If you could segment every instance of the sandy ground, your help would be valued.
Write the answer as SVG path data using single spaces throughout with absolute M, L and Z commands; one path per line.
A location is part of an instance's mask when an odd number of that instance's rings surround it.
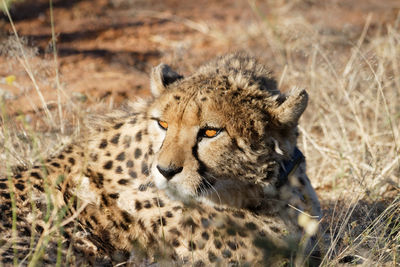
M 67 96 L 83 100 L 88 99 L 88 105 L 101 101 L 116 103 L 129 99 L 148 94 L 148 73 L 150 68 L 162 62 L 172 64 L 184 73 L 189 73 L 194 67 L 218 55 L 237 50 L 245 50 L 260 57 L 270 65 L 278 76 L 282 71 L 282 63 L 276 58 L 267 40 L 257 40 L 258 30 L 256 26 L 265 22 L 274 23 L 279 27 L 279 19 L 284 16 L 295 19 L 299 16 L 319 31 L 332 38 L 347 37 L 355 42 L 362 30 L 368 14 L 372 15 L 372 28 L 377 28 L 396 18 L 400 5 L 397 0 L 330 1 L 294 1 L 289 5 L 284 1 L 240 1 L 218 0 L 179 1 L 111 0 L 55 0 L 54 5 L 54 20 L 61 85 Z M 27 0 L 12 7 L 12 16 L 18 33 L 34 51 L 28 57 L 39 86 L 47 104 L 54 108 L 51 104 L 57 101 L 57 94 L 54 68 L 49 0 Z M 34 112 L 33 106 L 40 107 L 41 103 L 37 92 L 22 66 L 14 58 L 6 57 L 3 53 L 0 57 L 0 78 L 15 74 L 18 85 L 6 89 L 9 94 L 9 104 L 15 112 Z M 1 15 L 0 20 L 0 40 L 5 41 L 12 31 L 6 15 Z M 340 43 L 342 49 L 351 44 Z

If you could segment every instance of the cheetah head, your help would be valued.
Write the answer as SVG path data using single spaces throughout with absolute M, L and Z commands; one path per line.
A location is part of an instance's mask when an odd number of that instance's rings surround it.
M 185 201 L 192 200 L 239 207 L 256 207 L 265 196 L 273 193 L 274 185 L 277 181 L 279 163 L 289 157 L 296 143 L 297 123 L 307 104 L 308 94 L 303 90 L 295 90 L 288 96 L 282 94 L 277 90 L 275 82 L 267 71 L 253 59 L 241 54 L 226 56 L 204 66 L 192 75 L 185 78 L 174 71 L 167 65 L 161 64 L 152 70 L 151 79 L 151 88 L 154 99 L 147 113 L 149 121 L 149 132 L 153 134 L 153 139 L 156 155 L 151 167 L 151 172 L 157 187 L 165 191 L 171 198 Z

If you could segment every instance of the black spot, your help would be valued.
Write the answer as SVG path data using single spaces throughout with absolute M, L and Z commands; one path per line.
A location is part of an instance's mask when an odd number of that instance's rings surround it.
M 225 258 L 230 258 L 232 255 L 231 251 L 227 249 L 226 249 L 222 251 L 222 256 Z
M 38 190 L 42 192 L 44 191 L 43 187 L 39 185 L 35 184 L 32 186 L 34 187 Z
M 107 161 L 103 166 L 104 169 L 110 170 L 112 168 L 113 164 L 114 163 L 110 160 L 111 161 Z
M 58 157 L 58 159 L 62 160 L 63 159 L 66 157 L 62 154 L 61 153 Z
M 25 226 L 24 226 L 21 232 L 21 236 L 31 236 L 31 229 L 29 227 Z
M 113 126 L 114 129 L 118 129 L 122 127 L 124 124 L 125 123 L 118 123 Z
M 166 226 L 166 221 L 164 217 L 160 217 L 162 218 L 159 218 L 156 220 L 152 222 L 152 228 L 154 233 L 156 233 L 158 230 L 159 226 Z
M 191 239 L 188 243 L 188 250 L 191 251 L 196 250 L 196 245 Z
M 129 213 L 125 211 L 123 211 L 122 210 L 121 215 L 125 223 L 129 224 L 132 223 L 132 219 Z
M 175 235 L 180 236 L 181 234 L 181 232 L 176 229 L 178 228 L 174 227 L 170 229 L 169 232 Z
M 92 221 L 96 224 L 98 224 L 98 222 L 97 218 L 93 215 L 90 216 L 90 217 Z
M 3 183 L 0 183 L 0 189 L 6 189 L 8 187 L 7 184 Z
M 104 180 L 104 175 L 102 173 L 98 172 L 97 172 L 95 176 L 92 178 L 95 178 L 95 183 L 99 189 L 100 188 L 103 186 Z
M 16 183 L 18 184 L 15 184 L 15 186 L 18 190 L 23 191 L 25 187 L 24 184 L 20 183 Z
M 129 180 L 125 179 L 120 179 L 118 182 L 118 184 L 123 185 L 125 185 L 129 183 Z
M 110 232 L 105 230 L 101 230 L 99 233 L 99 236 L 103 242 L 110 242 Z
M 86 222 L 86 224 L 89 228 L 93 228 L 92 224 L 88 221 L 86 220 L 85 224 Z
M 231 236 L 237 235 L 236 234 L 236 229 L 232 227 L 230 227 L 226 229 L 227 234 Z
M 73 146 L 71 145 L 67 147 L 64 151 L 64 152 L 68 154 L 72 153 L 73 149 Z
M 154 152 L 152 146 L 150 146 L 148 150 L 148 155 L 150 155 L 150 156 L 154 154 Z
M 125 160 L 125 152 L 122 152 L 117 155 L 116 160 L 121 161 Z
M 239 236 L 243 237 L 247 237 L 248 236 L 245 230 L 243 229 L 239 229 L 238 233 L 239 235 Z
M 103 149 L 107 147 L 108 143 L 106 139 L 102 139 L 99 146 L 100 149 Z
M 115 171 L 117 174 L 121 174 L 123 171 L 122 167 L 120 166 L 118 166 Z
M 209 235 L 205 230 L 201 235 L 204 240 L 209 240 Z
M 205 218 L 201 218 L 201 223 L 204 228 L 208 228 L 210 224 L 209 220 Z
M 257 225 L 252 222 L 249 222 L 245 224 L 245 227 L 250 230 L 256 230 L 258 229 Z
M 234 242 L 229 240 L 227 243 L 227 244 L 230 248 L 231 250 L 235 251 L 236 250 L 238 246 L 237 247 L 237 243 Z
M 222 245 L 221 241 L 217 239 L 216 240 L 215 238 L 214 243 L 215 248 L 220 249 L 221 249 Z
M 93 162 L 96 162 L 98 159 L 98 155 L 96 153 L 92 153 L 91 152 L 90 157 Z
M 272 226 L 270 228 L 273 232 L 278 233 L 280 233 L 280 229 L 278 227 Z
M 115 134 L 111 139 L 110 142 L 114 144 L 118 144 L 120 136 L 120 133 Z
M 168 211 L 165 213 L 165 216 L 168 218 L 172 218 L 173 216 L 172 212 Z
M 134 179 L 137 178 L 137 173 L 134 171 L 130 170 L 129 173 L 130 177 Z
M 209 251 L 208 254 L 208 258 L 211 263 L 213 263 L 218 259 L 216 255 L 211 251 Z
M 138 143 L 139 142 L 142 140 L 142 131 L 141 131 L 137 132 L 137 134 L 135 135 L 135 139 Z
M 129 230 L 129 226 L 121 222 L 119 226 L 125 231 L 128 231 Z
M 138 189 L 140 189 L 138 190 L 142 192 L 147 190 L 147 185 L 143 184 L 141 184 Z
M 203 102 L 207 100 L 207 98 L 206 97 L 202 97 L 200 100 Z
M 134 153 L 135 160 L 136 159 L 138 159 L 142 154 L 142 153 L 141 149 L 137 148 L 136 149 Z
M 172 246 L 175 247 L 179 247 L 180 245 L 179 241 L 177 239 L 173 239 L 172 242 Z
M 54 166 L 52 167 L 60 168 L 60 164 L 56 162 L 52 162 L 50 165 Z
M 42 179 L 42 175 L 41 177 L 40 174 L 36 172 L 31 172 L 31 176 L 37 179 Z
M 114 199 L 118 199 L 119 197 L 119 193 L 112 193 L 108 195 L 110 196 L 109 197 Z
M 142 174 L 147 175 L 148 175 L 148 166 L 146 162 L 144 161 L 143 161 L 141 166 L 141 170 Z
M 42 226 L 38 225 L 37 224 L 35 228 L 38 233 L 42 233 L 44 229 L 43 228 Z
M 178 101 L 182 98 L 181 97 L 177 95 L 174 95 L 174 99 Z
M 140 201 L 136 200 L 135 203 L 135 209 L 138 211 L 142 209 L 142 203 Z
M 16 179 L 18 179 L 22 178 L 22 175 L 21 174 L 17 174 L 13 177 Z M 3 179 L 6 180 L 8 179 Z
M 3 192 L 0 194 L 1 196 L 2 197 L 6 199 L 10 199 L 11 198 L 9 193 L 7 192 Z
M 133 161 L 132 160 L 128 160 L 126 164 L 126 165 L 128 168 L 132 168 L 134 165 Z
M 158 228 L 159 224 L 158 226 L 157 221 L 153 221 L 151 224 L 151 228 L 155 234 L 158 233 Z
M 165 204 L 162 199 L 158 198 L 153 198 L 153 201 L 156 206 L 160 207 L 164 207 L 165 205 Z
M 244 212 L 240 211 L 234 211 L 233 214 L 233 216 L 237 218 L 244 219 L 245 217 Z
M 75 159 L 71 157 L 68 159 L 68 161 L 71 165 L 75 165 Z
M 104 196 L 104 192 L 101 196 L 102 200 L 102 202 L 105 206 L 109 206 L 109 203 L 105 195 Z
M 202 267 L 206 266 L 204 262 L 200 260 L 199 260 L 195 262 L 193 266 L 196 267 Z
M 152 205 L 149 200 L 145 200 L 144 203 L 144 207 L 148 209 L 152 208 Z
M 188 228 L 192 230 L 192 233 L 194 233 L 198 227 L 198 226 L 191 217 L 190 217 L 186 219 L 181 222 L 182 227 L 184 228 Z

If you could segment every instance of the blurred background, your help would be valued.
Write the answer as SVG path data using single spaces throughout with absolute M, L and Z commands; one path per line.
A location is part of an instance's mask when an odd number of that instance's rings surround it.
M 79 134 L 81 119 L 88 113 L 103 112 L 119 106 L 124 101 L 149 96 L 148 74 L 151 68 L 161 62 L 169 64 L 185 75 L 190 74 L 200 65 L 216 56 L 239 50 L 248 52 L 272 69 L 282 91 L 286 91 L 295 86 L 306 88 L 310 96 L 309 106 L 300 123 L 299 145 L 307 158 L 309 176 L 319 195 L 325 212 L 323 223 L 329 243 L 325 263 L 335 264 L 346 255 L 358 255 L 348 260 L 371 264 L 398 264 L 400 238 L 399 234 L 400 128 L 400 0 L 198 0 L 194 1 L 114 0 L 0 0 L 0 93 L 2 112 L 0 144 L 0 159 L 10 164 L 30 166 L 39 156 L 47 154 Z M 0 173 L 6 169 L 2 164 Z

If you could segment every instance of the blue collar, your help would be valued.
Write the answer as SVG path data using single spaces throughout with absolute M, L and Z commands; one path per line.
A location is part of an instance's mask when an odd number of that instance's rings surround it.
M 283 161 L 280 166 L 279 173 L 279 178 L 276 185 L 278 189 L 288 182 L 288 177 L 296 170 L 298 166 L 305 158 L 301 151 L 296 146 L 290 159 L 288 160 Z

